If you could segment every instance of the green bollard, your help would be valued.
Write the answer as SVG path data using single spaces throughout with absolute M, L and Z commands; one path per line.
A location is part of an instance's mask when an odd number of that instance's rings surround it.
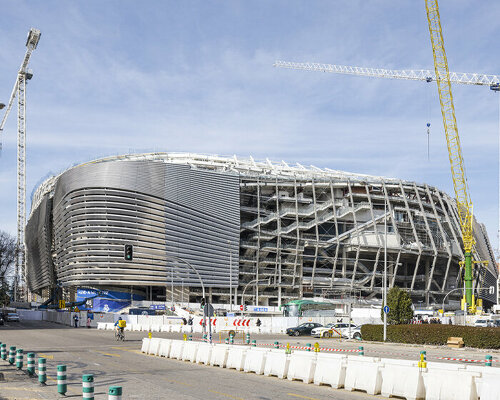
M 256 340 L 252 340 L 252 347 L 256 347 Z
M 487 366 L 491 367 L 492 365 L 492 356 L 490 355 L 486 355 L 486 362 L 485 366 Z
M 122 387 L 118 386 L 111 386 L 110 388 L 109 386 L 108 396 L 108 400 L 121 400 L 122 398 Z
M 245 337 L 245 341 L 247 345 L 250 344 L 250 333 L 246 333 Z
M 41 385 L 45 385 L 46 383 L 46 359 L 44 358 L 39 358 L 38 361 L 38 380 Z
M 58 365 L 57 368 L 57 390 L 59 394 L 65 395 L 67 391 L 66 374 L 66 365 Z
M 8 362 L 12 365 L 14 364 L 15 360 L 16 348 L 15 346 L 11 346 L 9 352 Z
M 277 341 L 274 342 L 274 347 L 275 349 L 279 349 L 279 342 Z
M 192 336 L 191 333 L 188 337 L 188 341 L 192 341 Z
M 35 353 L 27 353 L 27 371 L 30 376 L 33 376 L 35 373 Z
M 207 340 L 207 334 L 203 334 L 202 341 L 206 342 Z
M 16 368 L 18 369 L 22 369 L 23 365 L 23 349 L 17 349 L 16 356 Z
M 225 344 L 229 344 L 229 338 L 225 338 Z
M 363 346 L 359 346 L 358 348 L 359 354 L 360 356 L 364 356 L 364 348 Z
M 7 359 L 7 355 L 6 344 L 4 343 L 3 342 L 0 346 L 0 356 L 2 360 L 6 360 Z
M 306 351 L 309 351 L 310 352 L 312 347 L 311 343 L 306 343 Z
M 234 335 L 230 335 L 230 344 L 233 345 L 234 343 Z
M 83 399 L 95 400 L 94 399 L 94 377 L 92 374 L 82 375 L 82 389 Z

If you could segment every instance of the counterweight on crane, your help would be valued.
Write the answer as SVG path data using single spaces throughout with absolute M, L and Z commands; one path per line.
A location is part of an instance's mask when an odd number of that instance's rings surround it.
M 28 69 L 29 60 L 33 51 L 37 47 L 41 34 L 38 29 L 32 28 L 28 34 L 26 45 L 27 49 L 21 65 L 3 118 L 0 124 L 0 136 L 17 94 L 18 104 L 18 111 L 17 126 L 18 130 L 17 143 L 17 245 L 17 251 L 15 268 L 14 287 L 14 300 L 17 300 L 17 294 L 21 276 L 26 283 L 25 250 L 26 192 L 26 165 L 25 161 L 26 151 L 26 99 L 25 95 L 26 81 L 32 79 L 32 74 Z M 0 152 L 2 148 L 1 135 L 0 137 Z

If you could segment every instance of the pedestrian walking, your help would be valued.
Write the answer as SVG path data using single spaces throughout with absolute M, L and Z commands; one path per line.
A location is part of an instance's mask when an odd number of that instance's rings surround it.
M 74 320 L 74 327 L 77 328 L 78 328 L 78 324 L 79 320 L 78 314 L 75 314 L 73 318 Z
M 90 330 L 91 326 L 91 319 L 89 315 L 87 318 L 87 328 L 89 328 Z

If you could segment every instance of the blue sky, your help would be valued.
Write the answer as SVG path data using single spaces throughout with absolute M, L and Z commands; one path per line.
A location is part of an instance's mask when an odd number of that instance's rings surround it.
M 452 194 L 453 190 L 436 85 L 417 82 L 367 78 L 272 68 L 276 59 L 399 69 L 432 69 L 433 65 L 424 0 L 263 1 L 54 1 L 32 2 L 0 0 L 0 102 L 7 102 L 25 50 L 25 37 L 31 26 L 42 30 L 42 37 L 30 63 L 34 76 L 27 88 L 27 195 L 50 172 L 57 173 L 73 164 L 107 155 L 147 151 L 181 151 L 271 159 L 425 182 Z M 486 225 L 492 242 L 497 248 L 498 210 L 498 169 L 499 95 L 484 87 L 454 86 L 455 105 L 475 215 Z M 440 10 L 450 71 L 500 74 L 500 54 L 498 50 L 500 2 L 493 0 L 472 1 L 440 0 Z M 16 233 L 16 113 L 13 109 L 3 133 L 3 152 L 0 161 L 0 229 Z M 426 122 L 431 122 L 430 162 L 427 158 Z

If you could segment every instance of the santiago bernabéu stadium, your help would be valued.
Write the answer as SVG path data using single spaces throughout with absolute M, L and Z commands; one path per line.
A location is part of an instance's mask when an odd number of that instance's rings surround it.
M 283 304 L 291 299 L 355 297 L 368 300 L 380 300 L 384 262 L 384 248 L 387 243 L 388 283 L 408 290 L 414 302 L 425 305 L 441 303 L 448 292 L 462 284 L 460 262 L 462 258 L 461 234 L 455 201 L 447 194 L 427 184 L 278 162 L 182 153 L 150 153 L 110 157 L 75 166 L 46 180 L 35 189 L 26 230 L 27 264 L 26 280 L 31 291 L 47 298 L 58 284 L 74 295 L 81 288 L 108 290 L 154 300 L 174 299 L 194 302 L 200 301 L 202 293 L 200 279 L 212 303 L 228 303 L 231 292 L 234 303 L 270 306 Z M 496 302 L 496 272 L 494 255 L 484 226 L 476 221 L 474 227 L 476 243 L 474 251 L 478 259 L 490 261 L 487 268 L 476 268 L 476 289 L 494 286 L 495 292 L 480 290 L 475 294 L 489 304 Z M 447 299 L 459 300 L 461 292 L 457 291 Z

